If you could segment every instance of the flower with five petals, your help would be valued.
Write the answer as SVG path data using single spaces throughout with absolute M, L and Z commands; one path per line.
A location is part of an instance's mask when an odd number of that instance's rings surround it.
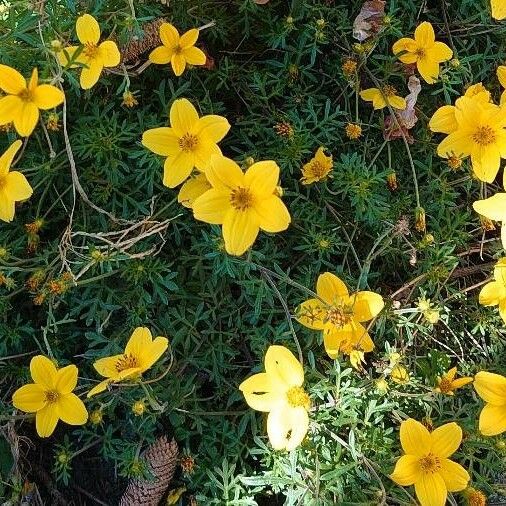
M 448 395 L 454 395 L 455 390 L 464 386 L 474 381 L 472 377 L 465 377 L 455 378 L 457 371 L 457 367 L 453 367 L 439 378 L 438 379 L 438 384 L 434 391 Z

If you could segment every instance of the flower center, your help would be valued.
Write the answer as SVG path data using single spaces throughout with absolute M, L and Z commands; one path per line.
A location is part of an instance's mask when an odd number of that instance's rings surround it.
M 452 391 L 452 382 L 449 380 L 445 378 L 442 378 L 439 383 L 438 387 L 442 394 L 443 393 L 448 393 Z
M 382 89 L 383 94 L 387 97 L 395 96 L 397 93 L 397 91 L 393 86 L 389 85 L 385 85 Z
M 351 321 L 351 314 L 345 310 L 345 308 L 341 306 L 331 306 L 327 311 L 325 319 L 334 325 L 340 327 L 342 327 Z
M 33 99 L 33 97 L 31 92 L 27 87 L 20 92 L 19 93 L 18 95 L 21 100 L 25 102 L 31 102 Z
M 179 44 L 175 46 L 173 50 L 174 50 L 174 53 L 179 55 L 180 54 L 181 54 L 183 50 L 181 46 Z
M 88 58 L 92 59 L 96 57 L 99 49 L 97 45 L 92 43 L 87 43 L 84 45 L 83 54 Z
M 136 357 L 130 354 L 123 354 L 117 361 L 115 365 L 115 367 L 118 373 L 128 369 L 138 367 L 138 362 Z
M 309 171 L 313 177 L 320 178 L 324 177 L 328 172 L 328 168 L 323 164 L 320 161 L 314 160 L 309 167 Z
M 231 191 L 230 200 L 231 204 L 233 208 L 239 211 L 245 211 L 253 206 L 254 197 L 250 190 L 242 187 L 239 187 Z
M 302 387 L 291 387 L 286 393 L 286 395 L 289 405 L 294 408 L 299 407 L 303 407 L 307 410 L 309 410 L 311 404 L 310 399 L 308 395 Z
M 185 133 L 179 140 L 179 146 L 181 150 L 185 152 L 189 152 L 194 151 L 198 144 L 198 137 L 192 134 L 189 133 Z
M 56 403 L 59 397 L 59 393 L 56 391 L 46 391 L 45 394 L 45 401 L 51 404 Z
M 422 458 L 418 461 L 422 470 L 427 473 L 434 473 L 439 472 L 442 468 L 440 458 L 430 453 Z
M 418 59 L 422 59 L 425 58 L 426 54 L 426 53 L 425 49 L 421 48 L 417 48 L 415 52 L 416 55 Z
M 480 145 L 485 146 L 494 143 L 496 139 L 496 135 L 493 129 L 489 126 L 481 126 L 476 129 L 472 136 L 473 141 Z

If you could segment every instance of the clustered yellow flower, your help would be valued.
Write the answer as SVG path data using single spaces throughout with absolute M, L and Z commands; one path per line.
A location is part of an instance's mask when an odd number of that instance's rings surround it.
M 320 147 L 313 158 L 302 167 L 302 176 L 301 180 L 302 184 L 307 185 L 324 180 L 328 177 L 333 167 L 333 159 L 332 155 L 329 156 L 325 155 L 324 148 Z

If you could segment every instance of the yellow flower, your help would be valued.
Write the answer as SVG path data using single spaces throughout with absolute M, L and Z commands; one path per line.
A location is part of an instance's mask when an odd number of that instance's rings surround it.
M 350 295 L 346 286 L 338 277 L 328 271 L 319 276 L 316 287 L 318 298 L 312 298 L 302 303 L 297 310 L 297 320 L 306 327 L 316 330 L 322 330 L 325 349 L 331 359 L 335 359 L 340 352 L 349 354 L 352 350 L 357 349 L 367 352 L 374 350 L 374 344 L 366 329 L 362 324 L 377 316 L 384 307 L 384 301 L 380 295 L 370 291 L 362 291 Z
M 320 147 L 313 158 L 303 166 L 302 171 L 303 175 L 301 179 L 302 184 L 306 185 L 326 179 L 333 167 L 333 160 L 332 155 L 328 156 L 324 154 L 324 148 Z
M 497 20 L 501 20 L 505 18 L 506 18 L 506 3 L 502 0 L 491 0 L 491 13 L 493 18 Z
M 104 68 L 118 66 L 121 59 L 121 55 L 115 42 L 108 40 L 99 44 L 101 33 L 99 25 L 95 18 L 87 13 L 77 19 L 76 24 L 77 37 L 81 45 L 67 47 L 56 54 L 61 64 L 65 66 L 71 64 L 71 68 L 79 64 L 83 65 L 80 77 L 80 84 L 83 89 L 90 89 L 96 84 Z
M 178 30 L 171 24 L 167 23 L 163 23 L 160 27 L 159 31 L 160 39 L 163 45 L 156 48 L 149 54 L 149 59 L 152 63 L 159 64 L 166 64 L 170 62 L 173 70 L 176 76 L 180 76 L 184 71 L 187 64 L 194 65 L 204 65 L 206 62 L 206 54 L 195 46 L 199 35 L 199 30 L 194 28 L 180 36 Z
M 464 497 L 465 497 L 467 506 L 487 506 L 487 498 L 485 494 L 481 491 L 472 487 L 468 487 L 463 493 Z
M 49 437 L 54 431 L 59 419 L 70 425 L 84 425 L 88 418 L 88 413 L 82 401 L 73 392 L 77 384 L 78 376 L 78 368 L 72 364 L 58 370 L 50 359 L 41 355 L 32 358 L 30 365 L 31 376 L 34 382 L 21 387 L 14 392 L 12 399 L 13 404 L 16 408 L 29 413 L 35 413 L 36 429 L 39 437 Z
M 345 132 L 347 137 L 352 140 L 356 140 L 360 138 L 362 134 L 362 129 L 360 125 L 353 123 L 347 123 L 346 127 L 345 128 Z
M 474 98 L 463 97 L 458 100 L 458 104 L 454 111 L 457 129 L 453 131 L 439 144 L 437 151 L 439 156 L 445 158 L 452 156 L 466 157 L 470 155 L 474 173 L 478 179 L 489 183 L 493 182 L 499 170 L 501 157 L 506 157 L 506 117 L 501 107 L 488 103 L 484 103 Z
M 304 380 L 304 373 L 302 365 L 288 349 L 282 346 L 273 345 L 268 348 L 265 357 L 265 372 L 253 375 L 240 384 L 239 388 L 243 394 L 248 405 L 257 411 L 268 412 L 267 425 L 267 433 L 272 447 L 277 450 L 291 450 L 300 445 L 308 430 L 309 421 L 308 412 L 310 405 L 310 398 L 302 387 Z
M 506 377 L 485 371 L 481 371 L 475 375 L 474 382 L 474 387 L 478 394 L 486 403 L 480 414 L 479 421 L 479 429 L 482 434 L 486 436 L 493 436 L 498 435 L 506 431 Z
M 501 239 L 503 247 L 506 249 L 506 193 L 497 193 L 487 199 L 475 201 L 473 205 L 474 210 L 482 216 L 491 220 L 501 222 Z
M 0 220 L 8 222 L 13 220 L 15 212 L 15 202 L 26 200 L 32 195 L 33 191 L 25 176 L 21 172 L 15 171 L 10 171 L 11 165 L 16 154 L 22 145 L 21 141 L 17 139 L 0 157 Z
M 134 402 L 131 408 L 132 411 L 135 416 L 141 416 L 144 414 L 146 406 L 144 401 L 143 400 L 139 400 Z
M 395 109 L 404 110 L 407 105 L 406 100 L 402 97 L 398 96 L 396 89 L 389 85 L 385 85 L 381 89 L 375 88 L 370 88 L 360 92 L 360 96 L 363 100 L 373 102 L 373 108 L 377 110 L 385 108 L 389 105 Z
M 182 204 L 183 206 L 191 209 L 194 201 L 212 187 L 204 173 L 200 173 L 189 179 L 183 184 L 179 192 L 178 197 L 178 202 Z
M 395 383 L 403 385 L 409 383 L 410 377 L 408 370 L 403 366 L 399 364 L 393 366 L 390 372 L 390 377 Z
M 170 109 L 170 117 L 171 127 L 163 127 L 147 130 L 142 136 L 142 144 L 156 154 L 167 157 L 164 166 L 163 184 L 172 189 L 187 179 L 195 166 L 201 173 L 205 171 L 213 154 L 222 155 L 217 143 L 223 139 L 230 129 L 230 125 L 224 117 L 216 115 L 207 115 L 199 118 L 196 108 L 185 98 L 175 100 Z
M 419 422 L 412 418 L 402 422 L 400 430 L 400 441 L 405 454 L 400 457 L 390 478 L 399 485 L 404 486 L 414 485 L 416 495 L 421 506 L 445 506 L 448 492 L 457 492 L 465 489 L 470 479 L 468 472 L 459 464 L 448 458 L 457 450 L 461 443 L 462 437 L 462 429 L 454 422 L 443 425 L 430 432 Z
M 94 363 L 94 367 L 100 375 L 108 379 L 102 381 L 88 392 L 87 397 L 90 397 L 101 392 L 105 391 L 110 384 L 119 382 L 126 379 L 137 379 L 146 371 L 153 366 L 166 350 L 168 346 L 168 340 L 164 337 L 156 337 L 153 341 L 150 329 L 143 327 L 138 327 L 133 332 L 126 346 L 124 353 L 117 355 L 103 358 L 98 360 Z
M 473 377 L 463 377 L 455 379 L 457 372 L 457 367 L 453 367 L 446 373 L 438 379 L 438 385 L 435 389 L 435 391 L 443 394 L 454 395 L 455 390 L 462 387 L 467 384 L 473 382 Z
M 34 68 L 29 82 L 16 70 L 8 66 L 0 64 L 0 89 L 7 94 L 0 99 L 0 126 L 8 124 L 12 122 L 18 134 L 23 137 L 29 136 L 33 131 L 39 119 L 39 110 L 46 110 L 51 109 L 61 104 L 65 99 L 64 93 L 59 89 L 54 86 L 47 84 L 38 85 L 38 70 Z
M 139 104 L 137 100 L 135 94 L 128 90 L 126 90 L 123 94 L 123 96 L 122 105 L 128 108 L 132 108 Z
M 213 156 L 206 172 L 206 176 L 212 188 L 196 199 L 193 204 L 194 217 L 198 220 L 208 223 L 222 225 L 222 231 L 227 253 L 234 255 L 241 255 L 254 243 L 260 230 L 272 233 L 280 232 L 287 229 L 291 220 L 289 211 L 276 193 L 279 176 L 279 166 L 273 161 L 262 161 L 254 163 L 244 173 L 233 160 L 220 156 Z
M 494 281 L 487 283 L 480 292 L 479 297 L 479 303 L 485 306 L 499 306 L 499 313 L 505 324 L 506 322 L 506 257 L 499 259 L 494 268 Z
M 439 75 L 439 64 L 452 58 L 453 54 L 452 50 L 444 43 L 436 41 L 433 26 L 428 22 L 422 22 L 416 29 L 414 35 L 414 39 L 408 38 L 402 38 L 395 43 L 392 49 L 394 54 L 398 55 L 400 61 L 406 64 L 416 64 L 418 71 L 423 79 L 429 84 L 435 83 Z

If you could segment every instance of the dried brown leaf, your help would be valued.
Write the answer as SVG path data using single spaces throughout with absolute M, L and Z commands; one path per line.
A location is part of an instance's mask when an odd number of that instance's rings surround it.
M 378 33 L 383 24 L 385 6 L 386 2 L 383 0 L 369 0 L 364 2 L 360 12 L 353 22 L 353 37 L 361 42 Z

